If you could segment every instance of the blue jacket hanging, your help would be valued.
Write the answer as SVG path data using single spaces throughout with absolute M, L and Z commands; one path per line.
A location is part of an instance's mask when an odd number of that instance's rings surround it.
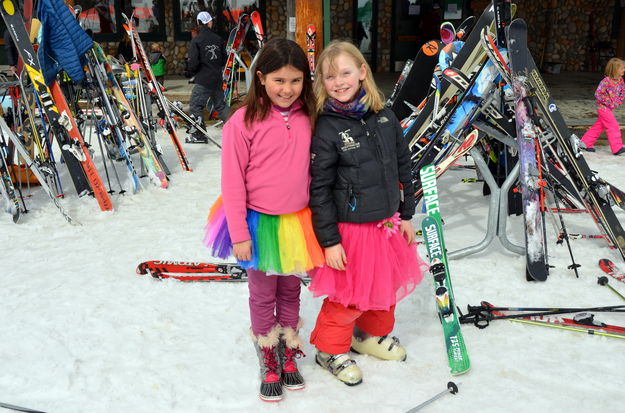
M 39 0 L 38 17 L 41 23 L 42 36 L 38 51 L 38 56 L 46 84 L 50 84 L 55 79 L 56 75 L 61 69 L 65 70 L 72 81 L 77 82 L 83 79 L 84 75 L 83 66 L 85 54 L 93 45 L 93 41 L 81 27 L 63 0 Z

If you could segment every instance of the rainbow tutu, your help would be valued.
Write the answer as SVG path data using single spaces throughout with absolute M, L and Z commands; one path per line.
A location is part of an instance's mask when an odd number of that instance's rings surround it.
M 311 211 L 307 207 L 297 212 L 279 215 L 269 215 L 248 209 L 246 219 L 252 242 L 252 260 L 238 262 L 245 269 L 254 269 L 272 274 L 302 274 L 324 264 L 325 260 L 323 252 L 316 239 L 312 226 Z M 232 255 L 233 248 L 227 225 L 223 201 L 220 196 L 211 208 L 205 230 L 204 244 L 210 249 L 213 256 L 224 259 Z

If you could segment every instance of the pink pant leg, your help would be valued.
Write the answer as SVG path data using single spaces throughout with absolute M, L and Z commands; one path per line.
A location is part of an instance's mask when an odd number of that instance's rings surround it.
M 598 110 L 599 116 L 606 130 L 608 141 L 610 145 L 612 153 L 618 152 L 623 146 L 621 138 L 621 134 L 620 127 L 616 119 L 612 110 L 608 109 Z
M 598 118 L 594 124 L 589 128 L 583 136 L 581 140 L 587 148 L 592 148 L 594 144 L 599 137 L 601 133 L 605 128 L 603 122 L 601 112 L 605 110 L 601 109 L 598 109 Z

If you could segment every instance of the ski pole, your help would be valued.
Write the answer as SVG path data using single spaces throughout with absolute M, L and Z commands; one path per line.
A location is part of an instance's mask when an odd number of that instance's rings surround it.
M 14 405 L 6 403 L 0 402 L 0 407 L 17 411 L 29 413 L 46 413 L 41 411 L 40 411 Z
M 608 278 L 605 276 L 600 276 L 602 277 L 598 277 L 598 284 L 604 286 L 606 286 L 621 298 L 624 300 L 625 300 L 625 296 L 624 296 L 620 293 L 614 288 L 608 284 Z
M 458 392 L 458 387 L 455 383 L 450 381 L 447 385 L 447 388 L 434 396 L 415 407 L 407 411 L 406 413 L 413 413 L 417 411 L 448 393 L 455 394 Z
M 509 321 L 527 324 L 540 326 L 559 329 L 569 331 L 584 333 L 591 335 L 596 335 L 610 337 L 614 338 L 625 339 L 625 335 L 616 333 L 609 333 L 595 330 L 591 329 L 579 328 L 568 326 L 561 325 L 557 324 L 551 324 L 547 322 L 536 321 L 534 320 L 516 319 L 510 318 Z

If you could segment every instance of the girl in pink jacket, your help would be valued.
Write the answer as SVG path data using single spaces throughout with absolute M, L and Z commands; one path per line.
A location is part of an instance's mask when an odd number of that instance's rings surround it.
M 223 128 L 222 171 L 221 185 L 222 195 L 211 209 L 205 241 L 214 256 L 225 258 L 232 254 L 247 271 L 248 276 L 251 329 L 260 364 L 261 375 L 260 398 L 265 401 L 277 401 L 282 399 L 282 387 L 292 390 L 303 389 L 304 382 L 295 361 L 302 353 L 303 344 L 298 334 L 301 283 L 299 278 L 315 267 L 323 265 L 324 257 L 315 237 L 308 208 L 310 175 L 309 170 L 312 127 L 311 117 L 315 115 L 315 99 L 306 55 L 296 43 L 285 39 L 272 39 L 262 48 L 254 68 L 255 74 L 248 93 L 241 108 L 233 113 Z
M 605 71 L 605 77 L 600 83 L 595 93 L 597 107 L 598 119 L 589 129 L 582 138 L 585 150 L 591 152 L 595 151 L 593 146 L 603 130 L 606 130 L 607 135 L 611 150 L 614 155 L 619 155 L 625 152 L 621 138 L 621 134 L 620 127 L 612 111 L 617 108 L 625 99 L 625 83 L 623 79 L 625 72 L 625 61 L 618 58 L 613 58 L 608 61 Z

